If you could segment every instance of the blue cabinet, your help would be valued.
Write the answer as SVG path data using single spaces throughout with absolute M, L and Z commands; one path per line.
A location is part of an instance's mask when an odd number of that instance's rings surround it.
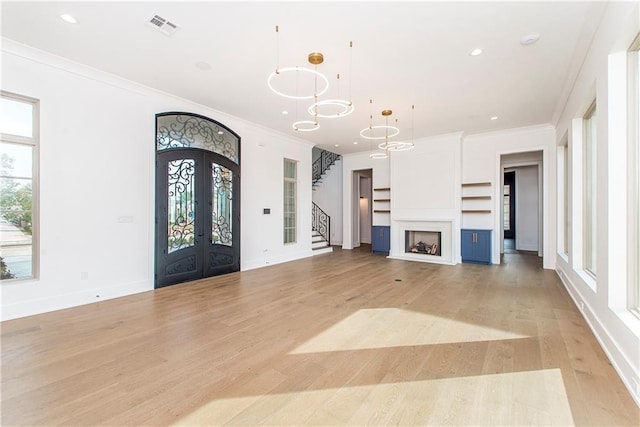
M 462 261 L 467 262 L 491 264 L 491 254 L 492 250 L 491 243 L 491 238 L 492 230 L 476 229 L 461 229 L 461 237 Z
M 372 226 L 372 253 L 379 253 L 388 255 L 390 250 L 390 226 Z

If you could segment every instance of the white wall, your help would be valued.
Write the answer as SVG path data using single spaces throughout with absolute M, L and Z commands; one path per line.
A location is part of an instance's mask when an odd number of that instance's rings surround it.
M 445 216 L 450 217 L 459 216 L 461 163 L 461 147 L 462 133 L 456 133 L 417 140 L 413 150 L 392 153 L 391 158 L 392 210 L 392 219 L 404 217 Z
M 2 39 L 2 89 L 40 100 L 40 277 L 36 280 L 2 283 L 2 319 L 9 319 L 92 302 L 153 289 L 154 241 L 154 203 L 155 113 L 167 111 L 183 111 L 201 114 L 223 123 L 241 136 L 241 198 L 241 266 L 243 270 L 311 255 L 311 233 L 299 233 L 297 244 L 282 245 L 282 185 L 283 157 L 298 160 L 298 218 L 300 230 L 310 230 L 311 180 L 311 145 L 220 112 L 116 77 L 7 40 Z M 117 219 L 122 216 L 132 217 L 131 223 L 119 223 Z M 263 206 L 272 208 L 272 215 L 262 215 Z
M 241 202 L 241 269 L 246 270 L 296 259 L 311 255 L 311 145 L 295 141 L 283 135 L 264 129 L 253 129 L 251 124 L 239 122 L 236 131 L 242 138 L 241 181 L 242 185 Z M 297 243 L 283 244 L 283 158 L 298 160 L 297 179 Z M 263 208 L 271 208 L 271 215 L 263 215 Z
M 559 275 L 629 390 L 640 406 L 639 374 L 640 370 L 640 320 L 629 311 L 627 299 L 628 286 L 637 285 L 637 279 L 628 274 L 639 260 L 632 260 L 628 253 L 632 238 L 627 229 L 627 213 L 633 211 L 627 200 L 627 178 L 626 171 L 629 119 L 627 112 L 627 51 L 640 29 L 640 9 L 637 2 L 609 2 L 603 17 L 557 124 L 558 145 L 563 144 L 562 135 L 569 134 L 569 213 L 571 226 L 569 230 L 569 256 L 560 253 L 556 257 Z M 597 99 L 597 214 L 597 279 L 589 278 L 581 269 L 582 248 L 581 151 L 581 119 L 593 99 Z
M 555 129 L 550 125 L 535 126 L 467 136 L 463 139 L 462 158 L 462 182 L 491 182 L 493 192 L 492 196 L 493 208 L 489 221 L 493 224 L 489 227 L 481 227 L 496 230 L 502 230 L 501 216 L 502 206 L 502 184 L 503 176 L 501 164 L 501 157 L 509 154 L 542 151 L 543 159 L 542 174 L 543 236 L 543 267 L 549 269 L 555 268 L 556 192 L 555 186 L 556 170 Z M 500 244 L 499 233 L 494 233 L 492 261 L 500 264 Z
M 343 187 L 343 160 L 341 158 L 327 171 L 320 184 L 312 192 L 312 200 L 323 210 L 331 217 L 330 227 L 330 241 L 331 245 L 342 245 L 343 239 L 343 199 L 342 195 Z

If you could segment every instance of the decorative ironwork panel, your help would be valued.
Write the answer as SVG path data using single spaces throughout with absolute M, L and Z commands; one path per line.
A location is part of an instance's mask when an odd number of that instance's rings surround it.
M 165 115 L 157 117 L 157 151 L 160 151 L 172 148 L 198 148 L 214 152 L 224 156 L 237 164 L 239 163 L 239 140 L 234 134 L 213 121 L 198 116 L 186 115 Z
M 210 264 L 212 268 L 220 267 L 230 265 L 234 263 L 234 257 L 230 255 L 226 254 L 214 253 L 210 253 Z
M 314 184 L 321 180 L 322 177 L 325 173 L 336 161 L 340 159 L 341 155 L 325 150 L 321 150 L 321 154 L 312 164 L 312 183 Z
M 182 159 L 168 162 L 168 202 L 167 209 L 168 231 L 167 238 L 168 254 L 187 247 L 194 246 L 195 242 L 195 160 L 191 159 Z
M 196 267 L 196 256 L 189 256 L 189 257 L 182 259 L 171 264 L 167 265 L 165 270 L 167 275 L 173 275 L 177 274 L 190 272 L 195 271 Z
M 317 231 L 330 245 L 330 216 L 325 212 L 316 204 L 312 201 L 312 230 Z
M 233 175 L 232 171 L 216 163 L 212 163 L 212 180 L 211 184 L 212 196 L 212 226 L 211 243 L 228 246 L 232 246 L 232 221 L 233 179 Z

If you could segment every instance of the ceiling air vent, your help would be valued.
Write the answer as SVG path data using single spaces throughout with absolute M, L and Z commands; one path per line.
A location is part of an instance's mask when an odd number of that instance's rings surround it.
M 172 35 L 177 31 L 178 27 L 177 25 L 156 14 L 148 20 L 148 25 L 156 29 L 162 33 L 168 36 Z

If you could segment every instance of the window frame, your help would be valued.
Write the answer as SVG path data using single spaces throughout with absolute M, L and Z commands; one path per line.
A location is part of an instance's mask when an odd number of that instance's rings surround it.
M 589 276 L 595 279 L 597 275 L 597 186 L 597 102 L 595 98 L 583 116 L 583 139 L 582 149 L 583 147 L 582 159 L 583 167 L 582 172 L 583 189 L 582 212 L 582 236 L 583 240 L 582 257 L 583 257 L 582 268 Z M 589 157 L 593 154 L 593 158 Z
M 628 233 L 629 237 L 627 250 L 628 258 L 628 296 L 628 308 L 635 316 L 640 317 L 640 34 L 638 34 L 628 50 L 628 122 L 629 126 L 628 131 L 627 164 L 628 174 Z
M 297 243 L 297 231 L 298 211 L 297 207 L 298 199 L 297 185 L 298 169 L 298 161 L 292 159 L 284 158 L 283 165 L 283 244 L 287 245 Z M 293 211 L 289 213 L 287 202 L 287 184 L 293 184 L 293 203 L 292 205 Z M 287 165 L 293 165 L 294 174 L 293 178 L 287 176 Z M 287 220 L 289 214 L 293 214 L 293 226 L 287 226 Z M 293 235 L 292 240 L 288 240 L 287 230 L 293 230 Z
M 571 196 L 569 164 L 571 160 L 568 142 L 568 132 L 564 134 L 556 148 L 557 205 L 556 208 L 557 224 L 557 237 L 556 241 L 557 253 L 565 262 L 569 263 L 569 256 L 571 252 L 571 247 L 569 240 L 571 224 L 570 207 L 572 203 Z
M 563 243 L 562 254 L 566 255 L 568 259 L 570 252 L 570 245 L 569 241 L 570 237 L 571 221 L 569 208 L 571 204 L 570 199 L 570 191 L 571 193 L 569 168 L 570 166 L 570 157 L 568 143 L 568 137 L 561 146 L 563 155 L 563 191 L 564 195 L 563 200 L 563 215 L 562 219 L 563 223 Z
M 32 267 L 30 276 L 0 280 L 0 284 L 5 284 L 36 280 L 40 277 L 39 247 L 40 239 L 40 192 L 40 172 L 39 168 L 40 148 L 40 101 L 37 99 L 17 94 L 0 89 L 0 98 L 10 99 L 18 102 L 27 103 L 32 105 L 32 122 L 33 128 L 31 137 L 22 136 L 4 133 L 0 132 L 0 141 L 5 143 L 32 147 L 32 202 L 31 217 L 32 237 L 31 248 L 32 256 L 31 261 Z

